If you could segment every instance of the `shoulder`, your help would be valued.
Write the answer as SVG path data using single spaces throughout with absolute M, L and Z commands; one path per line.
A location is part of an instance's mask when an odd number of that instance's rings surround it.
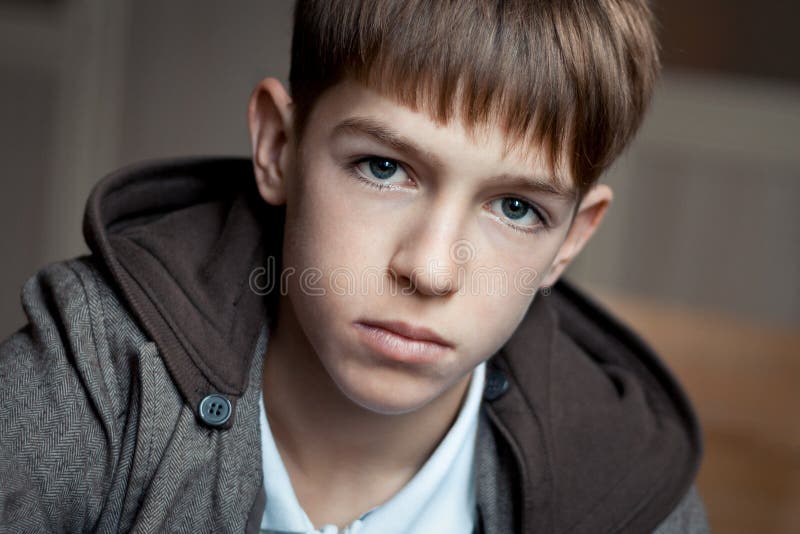
M 503 408 L 507 427 L 517 442 L 526 445 L 521 456 L 532 479 L 530 492 L 541 491 L 541 484 L 551 484 L 555 507 L 553 523 L 579 525 L 587 531 L 613 530 L 613 525 L 628 525 L 631 531 L 652 531 L 675 507 L 695 480 L 702 454 L 702 442 L 697 417 L 681 386 L 661 360 L 636 334 L 575 288 L 560 282 L 549 295 L 537 298 L 515 334 L 504 347 L 499 361 L 509 372 L 514 392 L 495 402 L 496 409 Z
M 72 259 L 53 263 L 41 269 L 26 281 L 22 289 L 21 302 L 28 324 L 8 340 L 4 350 L 26 350 L 32 355 L 27 360 L 30 365 L 38 364 L 40 371 L 65 373 L 69 370 L 78 376 L 86 389 L 96 397 L 108 397 L 109 401 L 127 397 L 127 384 L 134 361 L 130 358 L 132 351 L 137 352 L 150 342 L 138 326 L 100 266 L 94 256 L 83 256 Z
M 106 433 L 112 436 L 117 425 L 115 421 L 127 411 L 132 381 L 141 367 L 145 356 L 158 354 L 156 346 L 141 329 L 95 257 L 88 255 L 47 265 L 28 279 L 22 288 L 21 302 L 28 323 L 0 345 L 0 366 L 5 376 L 30 378 L 24 383 L 15 383 L 13 388 L 19 391 L 29 389 L 37 382 L 48 391 L 61 384 L 58 394 L 75 401 L 80 397 L 91 404 L 91 412 L 106 429 Z M 50 392 L 51 402 L 60 405 Z
M 21 302 L 28 324 L 0 343 L 0 403 L 4 408 L 0 413 L 0 475 L 4 481 L 0 489 L 0 523 L 17 526 L 22 530 L 32 529 L 79 530 L 100 512 L 120 455 L 132 378 L 138 359 L 137 352 L 155 349 L 138 329 L 90 256 L 49 264 L 31 277 L 22 288 Z

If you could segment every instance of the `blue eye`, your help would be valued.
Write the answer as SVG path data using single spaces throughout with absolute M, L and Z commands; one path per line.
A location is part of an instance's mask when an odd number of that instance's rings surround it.
M 492 212 L 499 217 L 509 221 L 509 225 L 516 229 L 520 229 L 523 231 L 533 231 L 540 227 L 545 226 L 546 222 L 539 212 L 533 205 L 526 201 L 515 197 L 506 197 L 491 201 L 490 205 Z
M 374 156 L 370 156 L 362 159 L 352 164 L 353 174 L 362 181 L 380 188 L 401 185 L 406 183 L 409 179 L 402 165 L 397 161 L 387 158 Z
M 367 161 L 369 169 L 373 176 L 382 180 L 384 180 L 392 177 L 397 170 L 398 166 L 395 162 L 385 159 L 376 159 L 378 158 Z
M 520 200 L 513 198 L 502 199 L 502 210 L 504 215 L 514 220 L 520 219 L 526 215 L 530 208 L 527 204 Z

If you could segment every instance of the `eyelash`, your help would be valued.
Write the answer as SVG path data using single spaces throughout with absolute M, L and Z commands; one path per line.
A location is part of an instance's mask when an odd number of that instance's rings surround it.
M 512 223 L 503 222 L 512 229 L 518 232 L 529 235 L 535 235 L 550 229 L 550 224 L 548 220 L 544 215 L 542 210 L 530 202 L 522 198 L 516 197 L 501 197 L 504 198 L 510 198 L 519 200 L 527 205 L 536 215 L 541 222 L 541 224 L 534 227 L 530 227 L 528 228 L 519 226 Z
M 379 190 L 397 190 L 396 186 L 389 184 L 385 184 L 371 180 L 361 174 L 358 170 L 358 165 L 365 162 L 376 159 L 392 161 L 400 167 L 404 169 L 403 163 L 390 158 L 385 158 L 378 156 L 366 156 L 352 161 L 347 165 L 346 170 L 360 182 L 371 188 Z M 505 225 L 517 232 L 528 235 L 534 235 L 550 229 L 550 223 L 543 211 L 538 206 L 523 198 L 514 196 L 502 197 L 503 198 L 510 198 L 521 201 L 533 211 L 541 222 L 541 225 L 531 228 L 527 228 L 507 222 L 500 221 Z
M 378 156 L 367 156 L 354 160 L 347 165 L 347 171 L 361 182 L 366 185 L 378 190 L 396 190 L 397 186 L 390 184 L 386 184 L 374 181 L 362 175 L 358 170 L 358 165 L 371 160 L 385 160 L 394 162 L 401 168 L 405 169 L 403 165 L 399 162 L 390 158 L 385 158 Z

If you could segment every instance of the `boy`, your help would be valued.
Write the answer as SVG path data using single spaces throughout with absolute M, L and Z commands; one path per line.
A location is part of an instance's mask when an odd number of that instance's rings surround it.
M 296 7 L 289 94 L 276 79 L 263 80 L 252 94 L 249 112 L 253 159 L 194 159 L 147 164 L 118 171 L 97 185 L 87 204 L 84 233 L 93 255 L 47 266 L 24 286 L 22 301 L 30 323 L 0 346 L 0 500 L 1 524 L 10 531 L 349 532 L 706 532 L 702 504 L 692 485 L 702 450 L 697 420 L 680 387 L 640 340 L 558 277 L 595 231 L 611 200 L 611 190 L 596 179 L 630 141 L 641 120 L 659 68 L 649 11 L 643 1 L 333 1 L 301 0 Z

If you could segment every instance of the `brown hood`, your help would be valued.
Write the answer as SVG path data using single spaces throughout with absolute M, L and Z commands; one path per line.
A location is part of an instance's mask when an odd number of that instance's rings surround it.
M 559 282 L 548 296 L 538 295 L 518 330 L 490 363 L 494 374 L 509 383 L 501 395 L 488 395 L 485 406 L 503 448 L 511 452 L 516 470 L 513 492 L 522 532 L 642 532 L 650 530 L 674 508 L 688 489 L 699 467 L 702 445 L 698 422 L 681 387 L 649 348 L 640 339 L 567 283 Z M 250 361 L 263 320 L 275 317 L 274 292 L 266 297 L 251 289 L 250 282 L 255 269 L 267 267 L 270 255 L 280 263 L 284 210 L 265 204 L 256 192 L 251 160 L 243 158 L 195 158 L 146 163 L 119 170 L 98 183 L 88 200 L 83 233 L 93 253 L 100 258 L 138 322 L 158 346 L 173 379 L 188 404 L 196 411 L 205 395 L 220 393 L 231 399 L 235 411 L 223 428 L 236 424 L 235 403 L 245 390 Z
M 700 464 L 702 444 L 698 422 L 683 389 L 651 350 L 634 334 L 572 286 L 562 281 L 555 285 L 548 297 L 539 293 L 518 330 L 489 364 L 512 382 L 505 395 L 487 403 L 487 411 L 516 462 L 518 476 L 514 499 L 519 501 L 521 513 L 517 520 L 522 532 L 563 532 L 592 534 L 600 532 L 651 532 L 677 505 L 692 484 Z
M 235 400 L 244 393 L 252 355 L 260 328 L 267 315 L 267 301 L 250 289 L 249 280 L 253 270 L 267 265 L 266 250 L 281 252 L 283 209 L 269 208 L 257 195 L 251 162 L 233 158 L 208 160 L 186 159 L 140 164 L 118 170 L 98 183 L 89 197 L 84 220 L 84 236 L 92 252 L 101 258 L 137 320 L 158 346 L 168 369 L 186 401 L 198 412 L 200 401 L 208 394 L 223 394 L 231 400 L 234 410 L 224 429 L 235 422 Z

